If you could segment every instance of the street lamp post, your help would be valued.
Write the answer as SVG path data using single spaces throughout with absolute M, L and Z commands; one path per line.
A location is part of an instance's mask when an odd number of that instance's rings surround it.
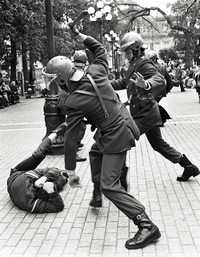
M 119 52 L 119 36 L 112 30 L 108 33 L 110 34 L 105 34 L 105 39 L 110 43 L 112 56 L 112 69 L 113 69 L 115 73 L 115 77 L 117 78 L 118 77 L 119 69 L 119 61 L 118 59 L 119 55 L 118 50 Z
M 46 97 L 45 98 L 45 103 L 43 108 L 45 120 L 46 132 L 45 137 L 49 135 L 56 127 L 62 123 L 65 119 L 64 115 L 61 115 L 57 105 L 58 99 L 58 91 L 57 86 L 54 81 L 52 81 L 49 86 L 49 91 Z M 53 18 L 52 11 L 51 0 L 45 0 L 46 20 L 47 39 L 48 45 L 48 58 L 49 60 L 53 57 L 55 56 L 55 45 L 54 41 L 53 24 Z M 48 154 L 53 155 L 58 155 L 63 154 L 64 150 L 64 139 L 62 135 L 61 135 L 57 137 L 49 150 Z
M 100 33 L 99 34 L 99 38 L 100 42 L 103 42 L 103 24 L 104 20 L 109 21 L 113 20 L 112 19 L 111 9 L 110 5 L 105 4 L 103 1 L 99 0 L 96 4 L 95 6 L 90 6 L 88 9 L 88 13 L 90 17 L 90 21 L 93 22 L 98 22 L 99 24 Z

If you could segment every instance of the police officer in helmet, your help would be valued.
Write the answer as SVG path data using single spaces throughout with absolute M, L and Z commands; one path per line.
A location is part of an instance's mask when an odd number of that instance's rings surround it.
M 156 97 L 160 95 L 165 89 L 165 84 L 166 82 L 164 78 L 152 62 L 151 60 L 145 57 L 145 51 L 143 39 L 138 33 L 131 31 L 124 35 L 121 41 L 121 48 L 129 62 L 129 67 L 125 78 L 120 80 L 112 81 L 112 85 L 115 90 L 127 89 L 127 92 L 130 104 L 130 110 L 131 114 L 139 128 L 142 135 L 144 132 L 153 149 L 161 154 L 170 161 L 174 163 L 178 163 L 184 170 L 181 176 L 177 177 L 177 180 L 181 182 L 188 181 L 189 177 L 194 177 L 200 174 L 199 169 L 183 154 L 179 152 L 168 144 L 163 138 L 159 126 L 162 126 L 162 122 Z
M 103 194 L 130 219 L 138 226 L 138 230 L 134 237 L 126 242 L 125 246 L 129 249 L 136 249 L 144 247 L 156 240 L 161 236 L 158 227 L 150 220 L 145 211 L 145 207 L 131 195 L 127 193 L 121 184 L 120 178 L 128 150 L 135 146 L 135 140 L 139 139 L 140 134 L 137 126 L 127 110 L 119 100 L 108 79 L 108 70 L 109 70 L 106 51 L 102 44 L 92 37 L 83 34 L 72 28 L 72 33 L 76 39 L 83 43 L 93 54 L 94 58 L 93 62 L 89 65 L 86 71 L 79 72 L 71 61 L 66 57 L 54 57 L 47 65 L 47 73 L 55 75 L 54 79 L 57 84 L 65 90 L 69 90 L 70 94 L 65 103 L 67 128 L 65 134 L 65 168 L 69 177 L 75 174 L 76 164 L 76 135 L 80 128 L 80 124 L 85 117 L 91 125 L 96 127 L 96 131 L 94 137 L 95 142 L 92 148 L 95 155 L 91 167 L 93 179 L 99 182 L 99 186 Z M 53 66 L 48 64 L 54 64 Z

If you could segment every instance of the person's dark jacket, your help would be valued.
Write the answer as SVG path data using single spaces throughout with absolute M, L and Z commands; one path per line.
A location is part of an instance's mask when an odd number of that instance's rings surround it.
M 106 52 L 101 43 L 91 37 L 87 37 L 84 41 L 85 47 L 89 49 L 94 55 L 93 63 L 88 67 L 87 72 L 94 80 L 103 98 L 108 113 L 108 117 L 106 117 L 99 100 L 95 95 L 94 90 L 86 74 L 79 82 L 73 82 L 71 85 L 71 94 L 66 99 L 65 105 L 67 116 L 67 123 L 68 125 L 65 134 L 65 169 L 74 170 L 76 166 L 76 155 L 77 135 L 84 117 L 86 118 L 88 122 L 97 128 L 94 138 L 101 152 L 107 154 L 118 153 L 129 150 L 133 146 L 135 146 L 135 138 L 139 136 L 139 132 L 133 120 L 126 109 L 124 109 L 111 85 L 108 79 L 108 65 Z M 88 94 L 80 94 L 80 89 L 90 93 Z M 126 117 L 122 116 L 122 111 L 128 116 Z M 108 98 L 112 100 L 104 99 Z
M 195 88 L 197 93 L 200 94 L 200 72 L 197 72 L 195 75 L 195 80 L 196 84 Z
M 170 92 L 173 87 L 174 86 L 173 81 L 170 75 L 167 70 L 166 66 L 161 64 L 157 62 L 158 63 L 155 63 L 156 66 L 158 70 L 164 77 L 166 81 L 166 86 L 165 91 L 164 89 L 162 93 L 159 97 L 158 95 L 158 99 L 156 99 L 159 103 L 159 100 L 163 97 L 164 97 Z
M 64 204 L 62 199 L 58 192 L 57 188 L 55 188 L 55 192 L 51 194 L 46 193 L 43 189 L 38 188 L 34 186 L 35 181 L 44 175 L 55 182 L 61 179 L 59 176 L 52 178 L 52 174 L 48 173 L 48 169 L 40 169 L 42 170 L 19 171 L 15 170 L 11 170 L 11 173 L 7 181 L 7 189 L 11 199 L 15 205 L 19 208 L 28 212 L 35 213 L 52 213 L 62 211 L 64 207 Z
M 138 126 L 140 130 L 141 134 L 145 133 L 153 127 L 162 125 L 158 104 L 156 100 L 155 101 L 156 96 L 160 95 L 165 88 L 165 84 L 166 82 L 164 78 L 158 71 L 152 61 L 142 56 L 130 63 L 126 76 L 126 78 L 112 81 L 111 83 L 113 88 L 117 90 L 127 89 L 127 93 L 130 103 L 130 110 L 131 114 Z M 151 90 L 147 90 L 138 87 L 133 84 L 129 79 L 135 79 L 134 72 L 138 72 L 143 75 L 144 79 L 149 82 L 151 86 Z

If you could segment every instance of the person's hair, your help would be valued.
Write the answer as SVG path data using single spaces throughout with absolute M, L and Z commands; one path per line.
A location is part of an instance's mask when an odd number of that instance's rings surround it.
M 67 175 L 66 171 L 58 168 L 52 167 L 46 167 L 48 168 L 38 169 L 35 171 L 42 171 L 42 172 L 46 177 L 47 175 L 48 181 L 49 181 L 53 182 L 57 191 L 57 192 L 61 192 L 64 186 L 67 182 L 68 175 Z

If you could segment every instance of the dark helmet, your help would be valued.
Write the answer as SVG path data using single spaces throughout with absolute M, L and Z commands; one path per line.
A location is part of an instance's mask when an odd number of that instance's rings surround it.
M 62 56 L 55 56 L 57 57 L 53 57 L 47 64 L 46 69 L 46 73 L 49 74 L 56 74 L 56 75 L 61 83 L 68 81 L 70 77 L 70 75 L 72 71 L 73 66 L 74 66 L 72 62 L 68 57 Z
M 76 50 L 73 56 L 73 61 L 76 65 L 76 63 L 86 64 L 88 59 L 85 51 L 83 50 Z
M 137 33 L 132 31 L 127 33 L 123 36 L 123 37 L 121 41 L 120 46 L 122 51 L 126 51 L 127 49 L 127 48 L 131 47 L 134 50 L 138 50 L 139 48 L 143 48 L 143 44 L 144 44 L 142 37 Z
M 73 63 L 68 57 L 64 56 L 56 56 L 51 59 L 48 62 L 45 69 L 43 70 L 43 74 L 45 78 L 45 82 L 48 88 L 49 85 L 54 79 L 56 82 L 61 88 L 67 86 L 69 80 L 73 71 L 74 64 Z

